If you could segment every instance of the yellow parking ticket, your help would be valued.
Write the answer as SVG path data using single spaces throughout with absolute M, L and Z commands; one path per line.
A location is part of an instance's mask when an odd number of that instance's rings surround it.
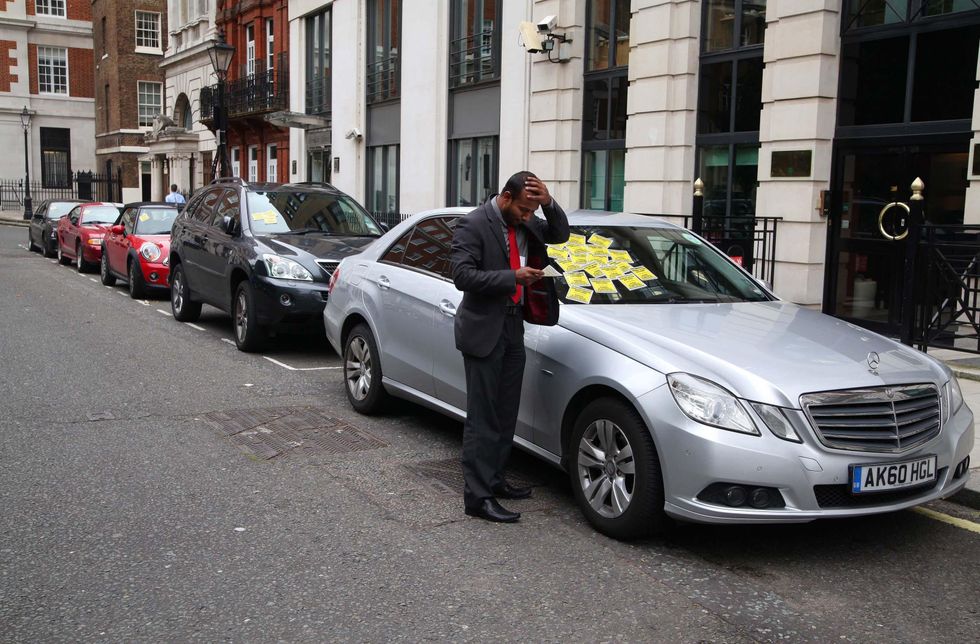
M 574 233 L 569 235 L 567 243 L 569 246 L 578 245 L 586 245 L 586 239 L 583 235 Z
M 594 277 L 598 277 L 603 276 L 602 270 L 597 262 L 591 262 L 580 268 L 587 272 L 590 276 Z
M 596 293 L 617 293 L 616 287 L 612 280 L 607 278 L 595 278 L 590 280 L 591 285 Z
M 651 281 L 657 279 L 656 275 L 645 266 L 639 266 L 637 267 L 633 267 L 632 270 L 633 275 L 644 281 Z
M 268 210 L 257 213 L 253 213 L 252 216 L 253 220 L 259 221 L 266 224 L 271 225 L 277 223 L 278 214 L 273 210 Z
M 584 288 L 589 286 L 590 282 L 585 273 L 578 271 L 574 272 L 566 272 L 564 276 L 566 283 L 571 287 L 577 287 Z
M 148 214 L 144 213 L 139 215 L 139 221 L 141 222 L 145 222 L 149 220 L 150 218 Z
M 563 272 L 567 273 L 578 270 L 581 266 L 580 263 L 573 260 L 564 260 L 560 259 L 556 261 L 556 262 Z
M 633 274 L 629 274 L 618 278 L 620 282 L 630 290 L 637 290 L 646 286 L 642 280 Z
M 625 275 L 625 273 L 619 268 L 615 266 L 607 267 L 602 269 L 602 272 L 605 277 L 609 279 L 616 279 Z
M 571 256 L 580 256 L 584 257 L 588 255 L 589 250 L 587 246 L 583 245 L 568 245 L 567 250 Z
M 593 234 L 588 240 L 588 244 L 598 246 L 605 249 L 609 248 L 614 241 L 610 239 L 597 234 Z
M 608 253 L 603 249 L 590 249 L 588 252 L 588 257 L 589 261 L 597 261 L 601 263 L 607 263 L 609 259 Z
M 610 249 L 608 252 L 610 256 L 613 261 L 630 263 L 632 261 L 632 257 L 629 251 L 625 250 L 615 249 Z
M 566 294 L 566 299 L 584 304 L 588 304 L 591 300 L 593 293 L 591 290 L 577 287 L 569 287 L 569 288 Z
M 623 274 L 628 273 L 632 271 L 634 267 L 627 262 L 620 262 L 615 265 Z
M 547 248 L 547 253 L 548 257 L 556 259 L 566 259 L 568 256 L 568 252 L 563 248 L 555 247 L 549 245 Z

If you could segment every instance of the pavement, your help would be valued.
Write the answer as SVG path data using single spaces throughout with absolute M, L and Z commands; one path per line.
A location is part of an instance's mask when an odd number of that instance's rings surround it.
M 959 379 L 965 402 L 970 406 L 978 420 L 980 420 L 980 355 L 961 351 L 934 348 L 929 350 L 929 354 L 945 362 Z M 971 476 L 965 489 L 950 499 L 976 510 L 980 510 L 980 430 L 975 424 L 974 446 L 970 456 L 971 462 Z M 23 211 L 0 211 L 0 225 L 29 226 L 29 222 L 23 219 Z

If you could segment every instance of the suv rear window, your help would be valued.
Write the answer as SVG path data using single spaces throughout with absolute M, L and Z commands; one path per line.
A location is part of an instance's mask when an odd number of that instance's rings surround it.
M 321 232 L 326 234 L 344 236 L 380 236 L 383 232 L 370 216 L 352 199 L 346 196 L 321 193 L 283 190 L 266 192 L 247 192 L 247 201 L 250 225 L 254 234 L 269 234 L 299 232 Z

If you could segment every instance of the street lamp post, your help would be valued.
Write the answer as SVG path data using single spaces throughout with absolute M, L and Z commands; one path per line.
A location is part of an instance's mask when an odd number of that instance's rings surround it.
M 31 195 L 30 190 L 30 167 L 29 158 L 30 154 L 29 139 L 28 137 L 31 119 L 31 114 L 25 105 L 20 115 L 24 133 L 25 174 L 24 210 L 23 219 L 30 220 L 33 212 Z
M 208 50 L 208 54 L 215 73 L 218 79 L 218 93 L 214 116 L 217 141 L 217 159 L 220 166 L 219 177 L 225 177 L 230 176 L 228 164 L 226 138 L 227 134 L 227 107 L 225 101 L 225 80 L 235 51 L 234 47 L 226 43 L 223 31 L 219 31 L 215 42 Z

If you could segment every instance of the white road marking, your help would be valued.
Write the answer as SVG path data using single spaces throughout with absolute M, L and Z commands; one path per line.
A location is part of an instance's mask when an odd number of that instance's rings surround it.
M 190 327 L 200 331 L 204 331 L 206 330 L 202 327 L 193 323 L 187 323 L 187 326 L 191 326 Z
M 327 370 L 341 369 L 343 367 L 339 366 L 313 367 L 301 368 L 294 367 L 267 356 L 261 356 L 265 359 L 285 369 L 292 371 L 304 371 Z
M 49 261 L 54 264 L 56 264 L 59 262 L 55 259 L 50 259 Z
M 226 338 L 221 338 L 222 341 L 232 345 L 235 346 L 235 342 L 233 340 Z
M 93 282 L 97 282 L 99 281 L 94 278 L 95 277 L 90 277 L 89 280 Z
M 127 296 L 127 294 L 121 291 L 115 291 L 118 295 L 125 296 Z
M 161 309 L 156 309 L 156 311 L 164 315 L 172 317 L 172 314 L 169 312 L 165 311 Z
M 26 246 L 22 244 L 17 244 L 17 246 L 21 248 L 30 252 L 30 249 Z
M 106 285 L 102 285 L 105 286 L 103 287 L 110 290 L 114 290 L 114 287 Z
M 138 300 L 139 303 L 145 306 L 150 306 L 149 302 L 146 300 Z

